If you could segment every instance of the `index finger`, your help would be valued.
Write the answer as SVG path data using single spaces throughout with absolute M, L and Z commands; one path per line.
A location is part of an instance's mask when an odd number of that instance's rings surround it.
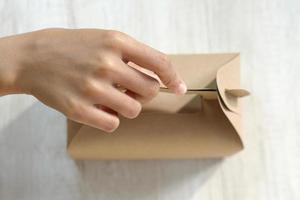
M 146 45 L 134 39 L 129 36 L 128 35 L 120 45 L 122 55 L 124 60 L 130 61 L 142 67 L 150 70 L 154 72 L 169 89 L 175 93 L 180 95 L 186 93 L 187 88 L 186 85 L 173 66 L 169 59 L 165 54 Z

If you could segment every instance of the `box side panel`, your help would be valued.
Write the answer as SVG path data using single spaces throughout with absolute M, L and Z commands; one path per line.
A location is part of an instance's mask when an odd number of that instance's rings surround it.
M 73 158 L 78 159 L 190 159 L 197 158 L 220 157 L 233 154 L 241 149 L 240 140 L 238 136 L 221 109 L 217 100 L 207 101 L 204 109 L 200 112 L 194 113 L 180 113 L 176 114 L 156 113 L 145 113 L 133 120 L 121 119 L 121 124 L 118 130 L 112 134 L 108 134 L 96 129 L 87 126 L 83 126 L 73 140 L 69 147 L 69 152 Z
M 82 124 L 75 122 L 69 119 L 65 119 L 67 120 L 67 147 L 68 147 L 70 143 L 80 128 L 81 126 L 82 128 Z

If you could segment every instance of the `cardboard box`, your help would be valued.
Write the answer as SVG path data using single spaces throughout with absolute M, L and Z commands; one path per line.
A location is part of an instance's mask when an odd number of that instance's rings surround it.
M 239 54 L 195 54 L 193 55 L 170 55 L 172 62 L 187 84 L 188 88 L 187 94 L 183 96 L 177 96 L 171 93 L 166 89 L 162 89 L 158 96 L 148 103 L 143 106 L 143 111 L 137 118 L 132 120 L 121 118 L 120 127 L 113 133 L 104 133 L 100 130 L 68 120 L 68 140 L 67 149 L 72 158 L 77 159 L 189 159 L 228 156 L 243 149 L 240 105 L 239 104 L 239 98 L 243 96 L 248 95 L 247 91 L 240 88 L 240 61 Z

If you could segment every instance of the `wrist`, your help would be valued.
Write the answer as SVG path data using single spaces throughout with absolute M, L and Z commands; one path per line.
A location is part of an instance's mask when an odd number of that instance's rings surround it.
M 0 38 L 0 96 L 10 94 L 24 93 L 25 92 L 23 88 L 20 84 L 20 72 L 23 66 L 23 63 L 26 50 L 26 46 L 27 41 L 20 35 L 8 37 Z

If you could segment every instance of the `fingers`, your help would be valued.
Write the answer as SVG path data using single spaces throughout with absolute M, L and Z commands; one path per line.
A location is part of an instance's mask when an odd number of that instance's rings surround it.
M 99 104 L 108 108 L 124 116 L 124 117 L 132 119 L 138 116 L 138 115 L 141 111 L 142 107 L 140 103 L 136 100 L 128 95 L 120 91 L 114 87 L 110 85 L 108 85 L 104 88 L 99 86 L 99 89 L 90 97 L 94 100 L 92 100 L 95 104 Z
M 120 68 L 120 70 L 119 74 L 116 74 L 116 76 L 113 81 L 118 84 L 124 87 L 128 90 L 130 90 L 132 95 L 134 95 L 134 98 L 138 100 L 143 103 L 149 101 L 157 95 L 159 91 L 159 86 L 160 88 L 159 82 L 154 78 L 129 66 L 122 62 L 121 61 L 120 65 L 124 65 Z
M 108 83 L 106 84 L 103 83 L 96 88 L 94 85 L 93 93 L 91 93 L 92 90 L 89 91 L 89 98 L 90 100 L 85 103 L 72 103 L 68 112 L 66 112 L 66 116 L 71 119 L 88 125 L 102 130 L 108 132 L 112 132 L 118 127 L 120 122 L 118 116 L 120 114 L 127 118 L 131 119 L 137 117 L 141 111 L 142 107 L 138 101 L 133 98 L 133 94 L 126 94 L 120 91 Z
M 185 84 L 172 65 L 170 61 L 166 55 L 144 44 L 139 42 L 132 38 L 124 34 L 118 33 L 113 37 L 120 37 L 113 40 L 118 42 L 118 46 L 121 51 L 123 59 L 130 61 L 152 71 L 156 73 L 164 84 L 171 90 L 177 94 L 184 94 L 187 89 Z
M 115 114 L 107 112 L 92 105 L 86 105 L 79 111 L 73 112 L 73 114 L 69 117 L 72 119 L 81 123 L 83 123 L 90 126 L 95 128 L 100 129 L 106 132 L 112 132 L 116 129 L 118 128 L 120 122 L 118 117 Z
M 170 61 L 166 55 L 145 45 L 133 40 L 131 44 L 127 45 L 127 48 L 123 55 L 126 59 L 135 63 L 156 73 L 164 84 L 171 90 L 177 94 L 184 94 L 186 91 L 186 86 L 185 84 L 173 67 Z

